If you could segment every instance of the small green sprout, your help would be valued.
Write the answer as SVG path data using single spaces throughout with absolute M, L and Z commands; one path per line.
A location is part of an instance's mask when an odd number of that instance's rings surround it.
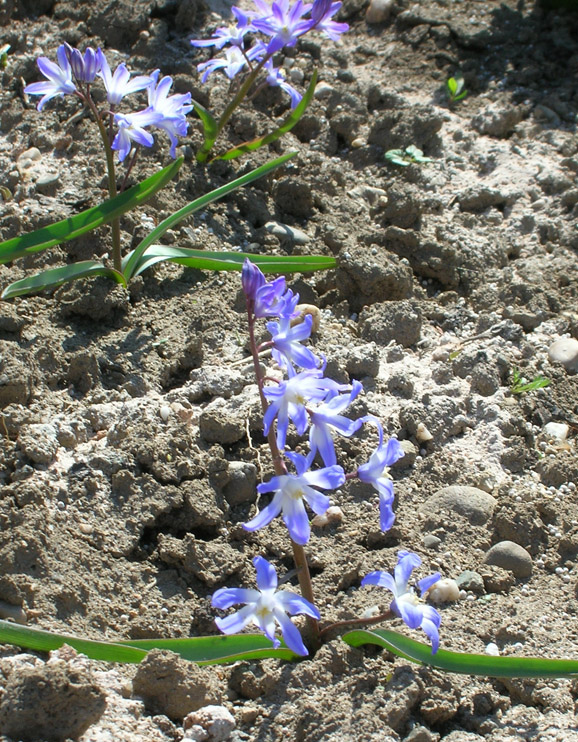
M 468 92 L 465 88 L 465 82 L 462 74 L 458 72 L 455 76 L 448 79 L 446 85 L 447 92 L 450 104 L 453 104 L 463 99 L 467 96 Z
M 412 144 L 403 150 L 401 149 L 393 149 L 386 152 L 384 157 L 386 161 L 399 166 L 406 167 L 412 164 L 421 164 L 431 162 L 431 158 L 424 156 L 423 151 Z
M 551 382 L 545 376 L 538 375 L 530 381 L 523 376 L 519 369 L 514 368 L 512 372 L 512 381 L 510 387 L 511 392 L 514 394 L 522 394 L 531 391 L 549 386 Z
M 6 69 L 8 62 L 8 53 L 11 47 L 11 44 L 5 44 L 0 47 L 0 70 Z

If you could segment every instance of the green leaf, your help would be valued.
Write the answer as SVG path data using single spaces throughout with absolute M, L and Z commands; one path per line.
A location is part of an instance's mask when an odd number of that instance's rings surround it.
M 84 278 L 92 278 L 100 275 L 109 277 L 118 283 L 127 286 L 123 275 L 115 270 L 95 261 L 82 261 L 70 265 L 48 270 L 12 283 L 5 288 L 0 298 L 9 299 L 19 296 L 37 292 L 49 288 L 53 288 L 64 283 Z
M 455 78 L 454 77 L 450 77 L 447 82 L 447 87 L 451 97 L 453 98 L 454 97 L 456 93 L 458 88 L 458 84 Z
M 31 253 L 46 249 L 79 236 L 111 221 L 149 199 L 175 176 L 183 163 L 183 158 L 180 158 L 162 170 L 114 198 L 74 216 L 45 227 L 33 232 L 13 238 L 0 244 L 0 263 L 5 263 Z
M 337 262 L 335 258 L 323 256 L 275 256 L 259 255 L 236 252 L 213 252 L 202 250 L 161 245 L 151 245 L 141 257 L 132 275 L 137 276 L 157 263 L 165 261 L 171 261 L 192 268 L 207 270 L 230 271 L 234 270 L 241 271 L 244 261 L 247 257 L 265 273 L 276 273 L 309 272 L 334 268 Z
M 202 122 L 205 140 L 205 143 L 210 142 L 209 150 L 218 135 L 218 123 L 206 108 L 204 108 L 201 104 L 194 100 L 190 100 L 195 110 Z
M 358 630 L 346 633 L 343 637 L 344 641 L 354 647 L 366 644 L 372 644 L 382 647 L 407 660 L 449 672 L 490 677 L 508 677 L 512 678 L 527 677 L 532 678 L 555 677 L 570 677 L 578 675 L 578 660 L 529 658 L 508 656 L 504 657 L 455 652 L 441 649 L 433 656 L 431 646 L 415 641 L 393 631 L 382 629 L 373 630 Z
M 277 140 L 295 126 L 304 113 L 313 97 L 318 77 L 318 72 L 316 68 L 313 73 L 311 81 L 303 97 L 299 103 L 279 128 L 268 134 L 246 143 L 242 144 L 227 151 L 223 154 L 212 159 L 214 160 L 231 160 L 247 152 L 253 151 L 261 147 L 269 144 Z
M 261 634 L 226 635 L 177 639 L 162 639 L 128 640 L 119 643 L 148 651 L 152 649 L 167 649 L 175 652 L 185 659 L 201 664 L 221 664 L 234 662 L 244 659 L 255 659 L 274 658 L 286 660 L 296 660 L 301 658 L 289 649 L 283 646 L 276 650 L 272 648 L 271 642 Z
M 38 651 L 50 651 L 60 648 L 63 644 L 67 644 L 91 659 L 113 662 L 128 663 L 138 663 L 146 656 L 147 652 L 155 648 L 171 650 L 185 659 L 202 664 L 218 664 L 246 659 L 275 658 L 285 660 L 295 660 L 301 658 L 283 645 L 280 649 L 274 649 L 269 641 L 263 635 L 249 634 L 226 636 L 216 636 L 174 639 L 123 640 L 118 642 L 90 640 L 15 624 L 0 619 L 0 642 Z
M 216 189 L 193 201 L 164 220 L 138 245 L 136 249 L 123 259 L 123 273 L 128 281 L 134 276 L 142 256 L 149 247 L 158 241 L 167 230 L 173 227 L 191 214 L 202 209 L 212 202 L 221 198 L 233 191 L 267 174 L 281 165 L 297 153 L 291 152 L 277 158 L 254 170 Z

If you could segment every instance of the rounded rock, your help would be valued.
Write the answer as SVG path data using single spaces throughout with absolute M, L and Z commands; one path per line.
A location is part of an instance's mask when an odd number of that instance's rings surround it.
M 568 371 L 578 372 L 578 340 L 571 338 L 560 338 L 550 345 L 548 349 L 548 355 L 550 362 L 562 364 Z
M 502 541 L 491 547 L 487 552 L 484 558 L 486 564 L 497 566 L 509 571 L 519 578 L 525 578 L 531 576 L 533 569 L 533 564 L 531 556 L 526 549 L 512 541 Z
M 439 525 L 444 519 L 443 510 L 459 514 L 468 520 L 470 524 L 480 526 L 486 524 L 492 515 L 497 503 L 496 499 L 491 495 L 477 488 L 459 485 L 454 485 L 441 489 L 428 499 L 419 510 L 426 515 L 426 525 Z

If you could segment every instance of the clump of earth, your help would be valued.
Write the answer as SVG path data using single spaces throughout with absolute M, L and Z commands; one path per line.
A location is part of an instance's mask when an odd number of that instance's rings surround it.
M 189 201 L 282 151 L 297 150 L 297 156 L 271 176 L 218 202 L 166 235 L 168 244 L 283 255 L 322 254 L 337 257 L 336 270 L 288 279 L 303 301 L 321 308 L 321 322 L 311 344 L 328 358 L 327 374 L 343 383 L 359 378 L 365 390 L 355 412 L 374 414 L 407 453 L 393 470 L 397 521 L 386 535 L 379 530 L 378 503 L 371 487 L 350 482 L 332 497 L 343 516 L 315 528 L 308 548 L 317 603 L 325 621 L 345 620 L 388 605 L 386 592 L 359 588 L 364 574 L 393 568 L 399 548 L 419 553 L 424 576 L 435 570 L 457 583 L 458 599 L 442 603 L 441 647 L 466 652 L 578 659 L 578 352 L 578 146 L 577 135 L 578 12 L 534 3 L 430 0 L 374 4 L 345 0 L 338 17 L 352 26 L 339 45 L 312 35 L 280 59 L 292 80 L 307 83 L 315 67 L 321 74 L 314 100 L 299 125 L 268 152 L 261 150 L 239 164 L 199 167 L 193 158 L 202 136 L 193 116 L 179 179 L 121 222 L 125 250 L 154 224 Z M 123 290 L 101 279 L 0 303 L 0 614 L 34 627 L 97 639 L 175 637 L 217 634 L 209 598 L 218 587 L 253 584 L 252 556 L 263 555 L 284 575 L 292 570 L 292 554 L 282 522 L 252 534 L 241 527 L 256 511 L 256 484 L 271 473 L 248 356 L 239 276 L 160 265 Z M 247 740 L 458 742 L 574 739 L 577 680 L 508 680 L 446 675 L 372 648 L 350 648 L 337 638 L 299 665 L 270 660 L 203 669 L 159 650 L 135 667 L 90 661 L 66 647 L 49 655 L 2 646 L 0 653 L 0 739 Z M 228 94 L 228 81 L 215 75 L 202 86 L 195 66 L 209 55 L 190 46 L 190 38 L 207 38 L 231 13 L 225 3 L 15 0 L 1 5 L 2 39 L 11 46 L 2 80 L 0 237 L 6 240 L 98 204 L 105 196 L 104 163 L 89 119 L 78 118 L 73 100 L 52 101 L 41 114 L 22 92 L 25 84 L 38 80 L 37 56 L 54 57 L 60 43 L 105 48 L 112 64 L 125 60 L 136 74 L 159 68 L 174 78 L 174 87 L 217 111 Z M 67 262 L 105 256 L 111 248 L 104 230 L 0 267 L 0 285 Z M 287 114 L 287 101 L 274 90 L 234 117 L 222 149 L 257 135 Z M 337 443 L 346 469 L 365 461 L 377 442 L 370 432 Z M 166 149 L 159 145 L 141 158 L 132 176 L 136 183 L 168 163 Z M 386 163 L 385 152 L 414 145 L 432 162 L 401 167 Z M 459 103 L 449 104 L 444 83 L 461 71 L 469 94 Z M 543 376 L 550 385 L 514 393 L 514 373 L 528 382 Z M 411 634 L 398 620 L 391 627 Z

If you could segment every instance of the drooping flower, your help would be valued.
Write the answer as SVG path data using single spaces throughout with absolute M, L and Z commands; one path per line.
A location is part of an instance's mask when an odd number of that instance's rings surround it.
M 288 379 L 275 386 L 264 387 L 264 394 L 270 404 L 263 418 L 264 424 L 264 432 L 266 436 L 274 420 L 277 419 L 277 427 L 276 438 L 278 447 L 282 450 L 285 444 L 289 421 L 293 421 L 299 435 L 303 435 L 309 425 L 309 420 L 306 409 L 306 404 L 310 402 L 323 402 L 330 392 L 339 392 L 347 387 L 323 376 L 323 369 L 301 371 L 298 375 L 289 370 L 290 375 Z
M 342 2 L 332 2 L 332 0 L 315 0 L 311 10 L 311 29 L 315 29 L 324 32 L 332 41 L 339 41 L 341 34 L 349 30 L 348 24 L 334 21 L 330 19 L 338 12 L 342 5 Z
M 422 628 L 432 643 L 432 654 L 437 653 L 439 646 L 439 629 L 441 621 L 441 616 L 437 610 L 421 601 L 413 589 L 408 587 L 408 583 L 413 570 L 421 565 L 421 560 L 418 555 L 401 549 L 398 553 L 398 562 L 393 577 L 389 572 L 376 571 L 369 574 L 362 580 L 361 585 L 375 585 L 383 587 L 391 591 L 394 597 L 390 607 L 391 611 L 405 622 L 408 627 L 413 629 Z M 435 573 L 417 582 L 421 596 L 442 577 L 440 573 Z
M 274 67 L 272 59 L 268 59 L 264 64 L 264 68 L 267 73 L 266 81 L 269 86 L 275 87 L 279 87 L 287 93 L 288 93 L 291 99 L 291 107 L 292 109 L 296 107 L 302 99 L 302 95 L 291 85 L 287 82 L 284 71 L 280 68 Z
M 305 369 L 312 369 L 320 367 L 321 361 L 309 348 L 302 345 L 302 341 L 310 337 L 313 320 L 312 315 L 306 314 L 302 321 L 292 326 L 290 316 L 281 317 L 280 321 L 268 322 L 266 326 L 272 337 L 272 356 L 281 369 L 287 369 L 292 363 Z
M 226 75 L 231 80 L 247 65 L 248 61 L 254 61 L 261 53 L 260 49 L 254 48 L 250 49 L 244 53 L 238 46 L 233 46 L 224 50 L 225 58 L 214 58 L 197 65 L 197 70 L 202 73 L 201 82 L 205 83 L 210 73 L 221 68 Z
M 384 446 L 383 437 L 383 430 L 379 421 L 371 415 L 361 419 L 364 422 L 369 421 L 373 422 L 378 426 L 379 436 L 379 443 L 377 449 L 371 456 L 368 462 L 358 467 L 357 475 L 360 480 L 373 486 L 379 494 L 380 510 L 380 526 L 382 531 L 387 531 L 392 527 L 395 520 L 393 509 L 394 496 L 393 485 L 388 473 L 389 467 L 405 455 L 398 440 L 392 437 Z
M 91 83 L 93 82 L 100 67 L 99 58 L 94 50 L 89 47 L 85 50 L 84 57 L 78 49 L 74 48 L 65 42 L 66 53 L 71 66 L 73 76 L 78 82 Z
M 330 499 L 313 488 L 317 487 L 328 490 L 334 489 L 345 482 L 345 475 L 342 467 L 336 465 L 313 471 L 308 471 L 312 461 L 311 455 L 306 458 L 297 453 L 287 452 L 286 456 L 294 463 L 297 475 L 289 474 L 277 476 L 257 487 L 258 493 L 275 492 L 273 500 L 250 521 L 242 526 L 249 531 L 255 531 L 265 526 L 281 513 L 293 541 L 301 545 L 308 543 L 310 535 L 310 523 L 305 507 L 305 502 L 318 515 L 324 514 L 330 505 Z
M 341 414 L 354 400 L 362 390 L 360 381 L 354 380 L 349 394 L 330 394 L 325 402 L 314 409 L 309 410 L 310 424 L 309 440 L 312 454 L 319 452 L 326 466 L 331 466 L 337 463 L 332 434 L 332 429 L 337 430 L 340 434 L 348 437 L 352 435 L 360 428 L 363 423 L 362 419 L 352 420 Z
M 151 84 L 147 87 L 149 109 L 161 115 L 161 119 L 154 125 L 167 133 L 171 141 L 170 153 L 172 157 L 176 158 L 176 147 L 178 143 L 178 137 L 186 135 L 188 127 L 186 116 L 193 108 L 191 101 L 191 93 L 168 95 L 173 79 L 167 75 L 158 82 L 160 70 L 155 70 L 151 75 Z
M 214 619 L 218 627 L 224 634 L 236 634 L 250 624 L 258 626 L 272 642 L 275 649 L 280 646 L 280 641 L 275 637 L 276 623 L 280 626 L 283 639 L 288 647 L 297 654 L 305 657 L 308 653 L 298 630 L 287 615 L 305 614 L 319 620 L 320 616 L 319 612 L 311 603 L 301 596 L 290 591 L 277 591 L 278 579 L 274 567 L 263 557 L 257 556 L 253 560 L 257 575 L 257 589 L 223 588 L 216 591 L 212 598 L 212 606 L 223 610 L 237 604 L 247 604 L 243 608 L 228 617 Z
M 131 114 L 115 114 L 114 121 L 118 127 L 118 131 L 112 143 L 112 149 L 118 151 L 119 161 L 123 162 L 130 152 L 133 142 L 143 146 L 150 147 L 154 144 L 154 136 L 143 127 L 157 125 L 162 119 L 162 115 L 151 110 L 147 109 L 146 110 Z
M 130 80 L 130 73 L 123 62 L 120 64 L 112 75 L 107 59 L 101 49 L 98 49 L 96 53 L 98 63 L 100 68 L 98 74 L 102 79 L 106 89 L 108 102 L 113 107 L 119 104 L 123 97 L 137 91 L 145 89 L 151 84 L 152 80 L 151 76 L 145 75 L 135 77 Z
M 47 79 L 47 80 L 27 85 L 24 90 L 27 95 L 43 95 L 37 106 L 37 110 L 41 111 L 46 103 L 54 97 L 74 93 L 77 89 L 72 79 L 72 69 L 66 51 L 65 44 L 58 47 L 57 53 L 58 65 L 45 57 L 39 57 L 37 63 L 39 70 Z
M 191 40 L 191 45 L 199 48 L 215 46 L 216 48 L 221 49 L 229 43 L 233 46 L 237 46 L 242 49 L 244 45 L 244 38 L 247 33 L 254 30 L 250 22 L 248 16 L 239 8 L 234 5 L 231 9 L 237 20 L 237 26 L 233 27 L 221 27 L 216 29 L 212 38 L 204 40 Z

